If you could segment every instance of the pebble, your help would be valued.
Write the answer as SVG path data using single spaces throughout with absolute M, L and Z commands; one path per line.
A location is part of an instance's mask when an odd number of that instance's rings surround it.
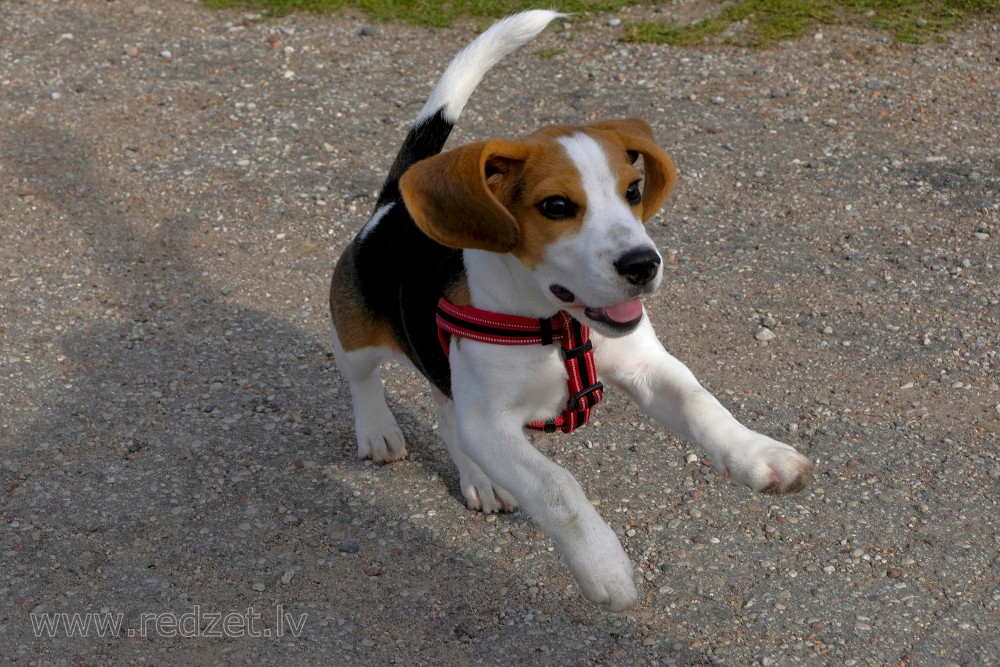
M 712 104 L 719 105 L 723 104 L 726 100 L 721 96 L 717 96 L 711 99 Z
M 262 592 L 266 589 L 264 583 L 260 582 L 256 582 L 252 585 L 251 589 L 257 592 Z
M 771 329 L 764 327 L 760 327 L 754 335 L 755 339 L 762 342 L 767 342 L 772 340 L 777 336 Z
M 50 96 L 52 100 L 57 100 L 61 99 L 61 93 L 56 91 L 57 92 L 52 92 Z
M 616 17 L 617 18 L 612 18 L 608 20 L 608 26 L 612 27 L 616 27 L 620 25 L 621 23 L 621 19 Z
M 168 50 L 163 50 L 159 52 L 159 56 L 164 59 L 168 60 L 172 58 L 173 56 L 172 52 Z
M 372 25 L 366 25 L 360 28 L 359 33 L 362 36 L 373 36 L 377 34 L 377 28 Z
M 974 232 L 973 235 L 976 239 L 981 240 L 987 240 L 990 238 L 990 234 L 985 232 Z
M 139 55 L 139 50 L 137 46 L 133 45 L 128 45 L 124 47 L 124 54 L 130 57 L 135 57 Z
M 769 329 L 773 329 L 777 324 L 776 320 L 772 315 L 768 315 L 761 319 L 761 324 L 765 327 Z
M 281 585 L 286 585 L 290 584 L 290 583 L 293 578 L 295 574 L 294 570 L 288 570 L 281 576 L 280 581 Z
M 836 119 L 830 118 L 826 120 L 825 119 L 824 124 L 829 127 L 835 127 L 838 125 L 838 121 Z
M 358 553 L 360 549 L 359 543 L 355 540 L 347 540 L 340 545 L 338 549 L 341 553 L 345 553 L 350 554 Z

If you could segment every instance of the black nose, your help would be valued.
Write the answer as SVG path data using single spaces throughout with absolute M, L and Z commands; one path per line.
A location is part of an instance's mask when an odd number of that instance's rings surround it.
M 650 248 L 637 248 L 627 252 L 614 262 L 617 272 L 632 284 L 637 285 L 646 285 L 656 277 L 661 260 L 656 251 Z

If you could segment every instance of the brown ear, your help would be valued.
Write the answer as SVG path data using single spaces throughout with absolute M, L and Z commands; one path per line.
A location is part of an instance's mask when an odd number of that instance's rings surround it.
M 520 230 L 514 217 L 494 194 L 505 186 L 526 158 L 526 151 L 522 145 L 499 140 L 471 144 L 424 159 L 411 166 L 400 179 L 400 188 L 407 209 L 419 228 L 434 240 L 446 246 L 500 252 L 508 252 L 517 246 L 520 239 Z
M 644 222 L 653 216 L 662 206 L 676 183 L 676 170 L 671 159 L 655 142 L 651 126 L 643 119 L 626 119 L 601 122 L 591 126 L 598 129 L 611 131 L 618 134 L 626 150 L 631 154 L 641 154 L 643 158 L 644 180 L 642 200 L 642 218 Z

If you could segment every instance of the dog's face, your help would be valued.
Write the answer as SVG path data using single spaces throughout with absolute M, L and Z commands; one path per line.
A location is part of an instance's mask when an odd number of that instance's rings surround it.
M 640 297 L 656 290 L 662 275 L 661 258 L 643 225 L 662 205 L 677 179 L 670 158 L 653 142 L 651 128 L 644 121 L 628 120 L 585 126 L 554 126 L 535 133 L 516 143 L 498 140 L 468 145 L 419 162 L 404 174 L 401 187 L 408 210 L 423 231 L 443 245 L 508 253 L 518 258 L 541 293 L 560 308 L 564 308 L 606 335 L 618 335 L 633 330 L 642 319 Z M 635 166 L 640 154 L 643 160 L 644 179 Z

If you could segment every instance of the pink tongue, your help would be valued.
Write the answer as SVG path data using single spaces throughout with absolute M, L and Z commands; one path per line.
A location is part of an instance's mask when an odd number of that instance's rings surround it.
M 630 322 L 640 317 L 642 313 L 642 304 L 640 298 L 635 299 L 603 308 L 602 310 L 607 317 L 613 321 L 620 323 Z

